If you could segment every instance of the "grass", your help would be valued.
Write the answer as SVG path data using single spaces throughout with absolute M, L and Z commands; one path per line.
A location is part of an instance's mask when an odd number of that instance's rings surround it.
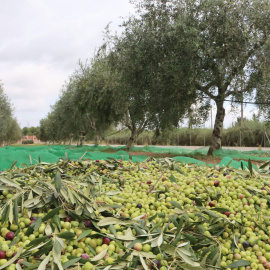
M 18 147 L 33 146 L 42 146 L 47 145 L 43 143 L 29 144 L 15 143 L 16 144 L 11 144 L 11 146 Z

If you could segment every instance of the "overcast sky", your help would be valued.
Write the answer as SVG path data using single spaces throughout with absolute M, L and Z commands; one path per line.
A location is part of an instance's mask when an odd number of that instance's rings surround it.
M 41 118 L 45 117 L 58 97 L 63 84 L 78 66 L 77 64 L 79 59 L 83 61 L 92 57 L 94 52 L 102 43 L 104 29 L 108 23 L 112 22 L 110 27 L 113 31 L 117 30 L 118 26 L 122 21 L 121 17 L 125 17 L 134 12 L 134 7 L 126 0 L 8 0 L 0 0 L 0 35 L 1 39 L 0 48 L 0 79 L 4 85 L 4 90 L 10 99 L 15 109 L 15 114 L 21 127 L 26 126 L 37 126 Z
M 94 52 L 102 43 L 104 27 L 111 22 L 110 28 L 114 31 L 121 31 L 117 26 L 124 20 L 120 17 L 126 17 L 130 14 L 134 14 L 134 6 L 127 0 L 11 0 L 0 0 L 0 35 L 1 39 L 0 48 L 0 79 L 4 85 L 4 90 L 14 106 L 15 114 L 21 127 L 28 126 L 38 126 L 40 119 L 44 118 L 50 110 L 50 106 L 54 104 L 58 97 L 63 84 L 78 66 L 77 64 L 79 59 L 83 61 L 93 56 Z M 229 126 L 233 119 L 233 114 L 225 117 L 225 126 Z M 210 120 L 205 125 L 210 127 Z M 246 114 L 252 115 L 248 111 Z

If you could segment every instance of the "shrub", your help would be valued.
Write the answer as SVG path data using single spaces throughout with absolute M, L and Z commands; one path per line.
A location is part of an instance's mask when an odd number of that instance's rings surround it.
M 22 144 L 34 144 L 34 141 L 31 139 L 26 139 L 28 140 L 24 140 L 23 139 Z

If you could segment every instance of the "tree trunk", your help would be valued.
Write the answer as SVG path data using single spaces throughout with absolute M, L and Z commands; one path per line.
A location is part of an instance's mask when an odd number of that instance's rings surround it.
M 86 137 L 86 132 L 81 132 L 80 142 L 80 146 L 84 145 L 85 135 Z
M 131 150 L 129 149 L 133 147 L 135 142 L 136 142 L 138 136 L 137 132 L 137 128 L 135 127 L 133 127 L 131 131 L 131 135 L 129 139 L 128 140 L 127 147 L 126 145 L 126 150 Z
M 217 108 L 217 112 L 214 127 L 212 135 L 211 144 L 208 151 L 208 155 L 212 155 L 214 150 L 216 150 L 220 149 L 221 145 L 222 133 L 223 129 L 223 125 L 225 114 L 225 110 L 223 106 L 223 102 L 216 102 Z
M 97 145 L 98 147 L 99 143 L 99 137 L 98 134 L 95 138 L 95 145 Z
M 84 137 L 83 135 L 80 139 L 79 145 L 82 146 L 83 146 L 84 142 Z

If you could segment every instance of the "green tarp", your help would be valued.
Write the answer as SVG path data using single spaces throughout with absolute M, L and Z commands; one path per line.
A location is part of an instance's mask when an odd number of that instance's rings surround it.
M 51 163 L 58 161 L 61 158 L 65 158 L 67 157 L 73 160 L 77 160 L 81 158 L 94 160 L 99 159 L 105 159 L 112 158 L 124 160 L 129 160 L 129 153 L 125 151 L 123 146 L 116 147 L 104 146 L 68 146 L 60 145 L 56 146 L 46 145 L 44 146 L 30 146 L 18 147 L 12 146 L 0 148 L 0 170 L 4 170 L 9 169 L 13 162 L 13 161 L 17 161 L 16 166 L 21 166 L 23 163 L 29 165 L 38 163 L 39 161 Z M 197 154 L 206 155 L 209 147 L 205 147 L 195 150 L 191 150 L 178 147 L 164 147 L 146 146 L 144 147 L 133 147 L 131 151 L 140 151 L 156 153 L 168 153 L 176 155 L 175 160 L 184 163 L 195 163 L 202 165 L 206 163 L 190 157 Z M 266 161 L 270 161 L 270 156 L 269 152 L 263 151 L 252 151 L 244 152 L 233 150 L 227 150 L 221 149 L 213 153 L 214 156 L 223 158 L 219 165 L 222 166 L 230 163 L 230 166 L 237 168 L 241 168 L 241 161 L 236 161 L 231 159 L 246 159 Z M 138 156 L 132 156 L 132 162 L 139 162 L 144 160 L 148 157 L 140 155 Z M 244 160 L 242 165 L 246 166 L 247 164 Z M 184 155 L 190 155 L 188 157 Z

